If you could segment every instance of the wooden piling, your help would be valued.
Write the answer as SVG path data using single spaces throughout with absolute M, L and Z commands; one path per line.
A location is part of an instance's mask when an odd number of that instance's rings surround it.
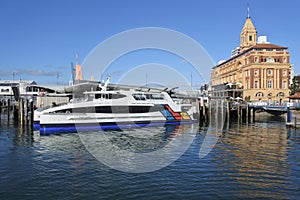
M 14 119 L 17 119 L 18 121 L 18 110 L 17 105 L 12 106 L 14 107 L 13 110 L 13 115 Z
M 249 118 L 249 107 L 247 103 L 246 108 L 246 117 L 245 121 L 246 119 L 246 123 L 248 126 Z
M 212 101 L 210 101 L 209 104 L 209 120 L 213 119 L 212 118 Z
M 244 107 L 240 106 L 240 113 L 241 119 L 240 123 L 242 124 L 244 120 L 243 119 L 244 115 L 243 117 L 243 108 Z
M 30 117 L 30 123 L 32 130 L 34 126 L 34 108 L 33 101 L 31 98 L 30 103 L 30 112 L 31 110 Z
M 255 108 L 252 108 L 252 123 L 256 122 L 255 121 Z
M 238 124 L 241 124 L 241 109 L 240 102 L 237 107 L 238 119 Z
M 10 117 L 10 109 L 11 105 L 9 104 L 11 104 L 10 99 L 7 99 L 7 118 L 9 121 Z
M 215 118 L 214 123 L 216 123 L 212 125 L 215 125 L 216 128 L 220 127 L 218 125 L 219 121 L 218 118 L 218 114 L 220 111 L 219 112 L 219 107 L 218 103 L 220 103 L 216 100 L 214 103 L 214 110 L 215 108 L 214 113 L 215 117 L 214 120 Z
M 24 124 L 27 125 L 28 125 L 28 113 L 29 109 L 28 108 L 28 100 L 26 97 L 24 104 Z
M 0 104 L 0 119 L 1 121 L 2 110 L 2 106 L 3 104 L 1 99 Z
M 290 123 L 292 118 L 291 119 L 291 114 L 290 107 L 287 107 L 287 112 L 286 119 L 286 123 Z
M 230 121 L 230 105 L 228 99 L 226 103 L 227 104 L 226 107 L 227 121 L 228 125 Z
M 23 125 L 24 119 L 24 102 L 23 98 L 20 98 L 18 102 L 19 106 L 19 118 L 18 116 L 19 120 L 19 125 Z

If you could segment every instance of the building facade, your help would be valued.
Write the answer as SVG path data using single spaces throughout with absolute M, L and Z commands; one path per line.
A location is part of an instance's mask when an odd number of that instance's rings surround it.
M 267 42 L 266 36 L 261 36 L 257 38 L 257 32 L 255 27 L 252 22 L 251 18 L 247 17 L 246 21 L 240 35 L 240 46 L 232 51 L 232 57 L 226 60 L 221 62 L 213 68 L 211 73 L 212 95 L 215 96 L 229 96 L 235 98 L 240 98 L 247 101 L 265 101 L 271 103 L 279 103 L 288 101 L 289 89 L 293 75 L 293 67 L 290 61 L 290 55 L 287 47 L 280 46 Z

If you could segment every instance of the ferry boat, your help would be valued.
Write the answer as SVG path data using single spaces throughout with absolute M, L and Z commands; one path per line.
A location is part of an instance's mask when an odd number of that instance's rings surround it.
M 99 129 L 103 130 L 110 129 L 116 129 L 140 126 L 151 126 L 169 124 L 192 123 L 197 122 L 194 118 L 197 109 L 191 104 L 185 104 L 174 101 L 168 92 L 164 91 L 157 91 L 151 92 L 151 90 L 143 91 L 135 89 L 123 90 L 117 90 L 107 91 L 106 88 L 107 84 L 99 91 L 94 91 L 84 92 L 85 98 L 83 99 L 76 99 L 67 104 L 55 106 L 47 109 L 34 111 L 34 120 L 36 124 L 39 124 L 40 133 L 63 132 L 94 129 Z

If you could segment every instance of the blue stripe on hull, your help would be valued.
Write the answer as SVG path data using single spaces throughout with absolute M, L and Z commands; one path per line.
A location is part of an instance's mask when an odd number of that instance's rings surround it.
M 191 124 L 197 122 L 195 121 L 178 121 L 172 120 L 174 121 L 151 122 L 153 123 L 147 122 L 128 123 L 126 124 L 106 123 L 97 125 L 93 124 L 84 124 L 80 125 L 70 124 L 64 124 L 52 125 L 54 124 L 48 125 L 46 124 L 40 125 L 40 134 L 43 135 L 47 135 L 59 133 L 67 133 L 81 131 L 96 131 L 115 130 L 128 129 L 130 128 L 147 127 L 159 126 L 170 125 Z
M 39 130 L 40 129 L 40 125 L 39 122 L 34 122 L 33 126 L 34 130 Z

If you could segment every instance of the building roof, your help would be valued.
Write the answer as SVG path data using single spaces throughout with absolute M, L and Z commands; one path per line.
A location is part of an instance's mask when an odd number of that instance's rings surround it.
M 300 93 L 296 93 L 292 95 L 287 97 L 287 98 L 292 99 L 300 99 Z
M 257 48 L 264 49 L 287 49 L 289 48 L 285 47 L 273 44 L 257 44 L 253 46 L 238 54 L 230 58 L 219 64 L 212 68 L 214 69 L 223 65 L 233 60 L 234 60 L 239 57 L 254 49 L 259 49 Z
M 247 17 L 246 21 L 243 27 L 242 31 L 249 30 L 256 30 L 255 26 L 254 26 L 250 17 Z
M 276 49 L 287 49 L 289 48 L 285 47 L 273 44 L 259 43 L 261 44 L 257 44 L 252 47 L 253 49 L 256 48 L 271 49 L 269 48 Z
M 6 85 L 17 84 L 22 83 L 30 85 L 37 85 L 37 83 L 35 81 L 31 80 L 0 80 L 0 85 Z

